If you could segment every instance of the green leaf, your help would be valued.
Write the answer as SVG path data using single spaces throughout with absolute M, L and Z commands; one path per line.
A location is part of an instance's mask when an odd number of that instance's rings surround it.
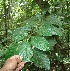
M 37 34 L 43 36 L 50 36 L 55 35 L 62 36 L 63 30 L 61 27 L 62 25 L 62 21 L 61 23 L 60 18 L 56 17 L 58 16 L 51 15 L 47 17 L 46 20 L 45 20 L 41 22 L 42 24 L 37 31 Z
M 12 36 L 12 40 L 15 41 L 23 40 L 24 38 L 28 36 L 28 31 L 32 30 L 31 29 L 31 28 L 27 26 L 23 26 L 25 27 L 22 27 L 15 29 Z
M 39 20 L 38 20 L 37 16 L 34 16 L 28 19 L 29 20 L 24 21 L 25 24 L 32 27 L 36 26 L 36 24 L 37 24 Z
M 32 46 L 33 46 L 41 50 L 46 51 L 47 50 L 48 52 L 49 48 L 49 43 L 48 42 L 44 37 L 32 36 L 31 38 L 31 42 Z
M 57 26 L 62 26 L 62 21 L 61 23 L 60 18 L 54 15 L 51 15 L 46 18 L 46 23 L 51 25 L 52 24 L 59 25 Z
M 11 43 L 7 49 L 8 49 L 7 54 L 6 52 L 5 58 L 7 59 L 16 54 L 15 53 L 15 52 L 18 46 L 18 44 L 16 43 Z
M 29 62 L 31 57 L 33 56 L 33 52 L 29 43 L 27 42 L 20 42 L 22 43 L 18 42 L 20 43 L 15 43 L 10 45 L 8 49 L 8 51 L 5 57 L 6 57 L 6 59 L 14 55 L 20 55 L 18 56 L 22 57 L 23 61 L 28 62 Z
M 29 43 L 28 42 L 24 42 L 18 47 L 17 48 L 15 53 L 21 55 L 19 56 L 23 58 L 23 61 L 28 62 L 29 62 L 31 57 L 33 56 L 33 52 Z
M 50 68 L 50 61 L 46 54 L 45 54 L 42 52 L 35 50 L 34 49 L 33 61 L 35 65 L 41 68 L 46 68 L 44 69 L 49 70 Z
M 48 38 L 49 46 L 52 50 L 53 46 L 58 42 L 56 40 L 52 38 L 53 39 L 49 39 Z
M 41 25 L 39 28 L 39 30 L 37 30 L 37 34 L 45 36 L 50 36 L 55 35 L 62 36 L 62 29 L 60 28 L 54 27 L 53 25 L 43 24 L 45 25 Z

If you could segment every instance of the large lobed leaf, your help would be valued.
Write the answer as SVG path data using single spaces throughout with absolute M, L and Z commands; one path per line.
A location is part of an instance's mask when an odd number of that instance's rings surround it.
M 51 25 L 52 24 L 59 26 L 59 27 L 62 26 L 62 21 L 61 23 L 60 18 L 54 15 L 51 15 L 46 18 L 46 23 Z
M 41 68 L 45 68 L 46 70 L 50 70 L 50 61 L 46 54 L 45 54 L 42 52 L 35 50 L 34 49 L 33 61 L 35 65 Z
M 16 54 L 16 55 L 20 55 L 18 56 L 22 57 L 23 61 L 28 62 L 30 61 L 30 59 L 33 55 L 33 50 L 32 52 L 31 47 L 29 43 L 27 42 L 23 42 L 21 43 L 17 43 L 11 44 L 6 55 L 6 59 Z
M 33 52 L 29 43 L 27 42 L 23 42 L 18 48 L 17 46 L 16 53 L 17 54 L 21 55 L 19 56 L 22 57 L 23 61 L 28 62 L 29 62 L 31 57 L 33 56 Z
M 12 36 L 12 40 L 18 42 L 16 41 L 22 40 L 26 37 L 28 36 L 28 31 L 32 30 L 31 29 L 31 27 L 27 26 L 23 26 L 25 27 L 21 27 L 14 30 L 12 34 L 14 34 Z
M 38 31 L 37 29 L 37 34 L 44 36 L 50 36 L 55 35 L 62 36 L 62 29 L 60 28 L 55 27 L 52 25 L 46 24 L 45 22 L 45 24 L 40 26 L 39 29 Z
M 15 55 L 16 47 L 17 49 L 18 45 L 17 43 L 13 43 L 9 45 L 8 50 L 5 56 L 6 59 L 10 58 L 11 56 Z
M 50 47 L 49 49 L 49 44 L 47 40 L 43 37 L 36 36 L 32 36 L 31 38 L 31 42 L 32 46 L 33 46 L 41 50 L 46 51 L 46 50 L 49 51 Z
M 62 25 L 62 21 L 61 23 L 60 18 L 56 17 L 58 16 L 51 15 L 49 16 L 44 20 L 41 22 L 42 24 L 37 31 L 38 36 L 39 35 L 46 36 L 50 36 L 55 35 L 62 36 L 63 30 L 61 27 Z

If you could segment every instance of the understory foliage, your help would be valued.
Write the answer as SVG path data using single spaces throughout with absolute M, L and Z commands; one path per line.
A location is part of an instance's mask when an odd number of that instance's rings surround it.
M 62 21 L 61 23 L 60 18 L 55 15 L 51 15 L 46 18 L 42 17 L 42 16 L 43 15 L 39 15 L 32 17 L 24 22 L 26 24 L 22 27 L 20 27 L 16 29 L 12 32 L 12 37 L 11 35 L 12 39 L 12 42 L 14 42 L 10 44 L 5 54 L 6 54 L 5 57 L 6 59 L 16 54 L 17 55 L 21 55 L 19 56 L 23 58 L 23 61 L 28 62 L 34 62 L 35 65 L 41 68 L 45 68 L 46 70 L 50 70 L 50 62 L 51 52 L 53 49 L 54 46 L 56 46 L 54 45 L 58 43 L 55 37 L 59 37 L 60 35 L 60 38 L 63 34 L 63 30 L 64 31 L 62 27 Z M 58 56 L 58 52 L 56 56 L 56 57 L 61 58 L 59 57 Z M 41 16 L 40 18 L 37 17 Z
M 17 0 L 16 2 L 13 0 L 5 0 L 4 2 L 0 1 L 1 5 L 0 6 L 0 24 L 1 22 L 0 29 L 0 62 L 0 67 L 2 67 L 5 61 L 10 57 L 14 55 L 19 55 L 22 59 L 26 63 L 22 71 L 28 71 L 26 70 L 33 71 L 69 71 L 70 61 L 69 55 L 70 53 L 70 47 L 69 49 L 70 42 L 69 44 L 70 38 L 69 39 L 70 35 L 70 16 L 69 12 L 70 12 L 69 6 L 70 2 L 69 0 L 47 0 L 49 1 L 45 0 Z

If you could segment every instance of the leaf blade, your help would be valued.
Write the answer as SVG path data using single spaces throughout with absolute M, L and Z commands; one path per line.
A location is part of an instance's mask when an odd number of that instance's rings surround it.
M 47 40 L 43 37 L 36 36 L 32 36 L 31 38 L 31 42 L 32 46 L 33 46 L 41 50 L 46 51 L 46 50 L 49 51 L 49 44 Z
M 41 68 L 45 68 L 46 70 L 50 70 L 50 61 L 46 54 L 45 54 L 42 52 L 36 50 L 32 51 L 34 52 L 33 59 L 34 64 L 39 67 Z

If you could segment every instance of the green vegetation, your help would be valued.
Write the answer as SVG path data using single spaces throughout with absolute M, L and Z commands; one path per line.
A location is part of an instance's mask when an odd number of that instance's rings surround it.
M 6 59 L 7 59 L 12 56 L 16 54 L 20 55 L 26 63 L 24 69 L 23 67 L 22 71 L 26 71 L 28 69 L 30 71 L 63 71 L 69 71 L 70 61 L 70 57 L 69 59 L 70 53 L 70 1 L 68 0 L 15 0 L 1 0 L 0 3 L 0 67 L 2 67 Z

